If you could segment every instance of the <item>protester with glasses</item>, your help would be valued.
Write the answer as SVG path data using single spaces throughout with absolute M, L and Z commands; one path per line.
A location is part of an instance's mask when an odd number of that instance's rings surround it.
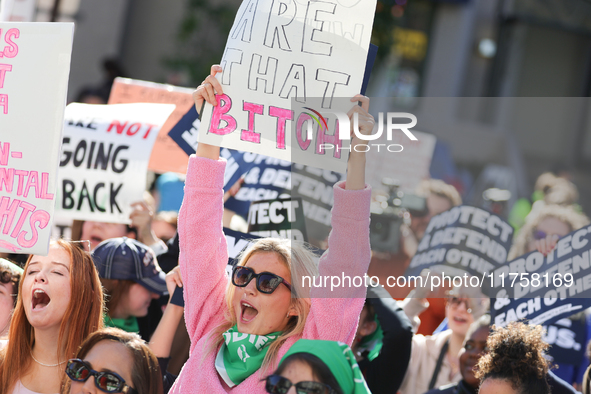
M 571 232 L 589 224 L 589 219 L 583 214 L 576 211 L 571 207 L 555 205 L 545 205 L 537 210 L 532 211 L 528 216 L 525 223 L 516 236 L 513 246 L 509 252 L 507 260 L 509 261 L 534 250 L 538 250 L 542 253 L 547 254 L 554 248 L 559 238 L 566 235 Z
M 369 233 L 369 208 L 371 191 L 365 185 L 365 153 L 352 151 L 348 163 L 347 181 L 334 186 L 333 230 L 329 237 L 329 251 L 322 257 L 317 268 L 313 254 L 301 245 L 290 240 L 262 239 L 244 254 L 232 276 L 230 287 L 225 273 L 228 257 L 226 241 L 222 231 L 224 160 L 219 159 L 220 148 L 200 143 L 195 156 L 190 158 L 186 181 L 184 201 L 179 215 L 180 263 L 185 302 L 185 320 L 191 340 L 191 355 L 172 389 L 172 393 L 232 391 L 238 393 L 260 392 L 264 387 L 262 380 L 276 364 L 279 358 L 300 338 L 334 340 L 351 344 L 365 297 L 365 288 L 339 289 L 332 293 L 323 288 L 306 289 L 301 284 L 301 276 L 336 275 L 362 276 L 366 273 L 370 258 Z M 224 93 L 214 74 L 222 71 L 220 66 L 213 66 L 211 74 L 193 95 L 198 111 L 205 101 L 217 106 L 216 94 Z M 358 115 L 360 132 L 370 134 L 374 124 L 373 117 L 368 113 L 369 99 L 359 95 L 350 100 L 355 103 L 348 116 Z M 360 141 L 355 135 L 350 144 L 355 147 Z
M 558 239 L 589 224 L 589 220 L 586 215 L 577 211 L 573 206 L 566 206 L 537 202 L 532 211 L 526 218 L 524 224 L 515 238 L 514 244 L 509 252 L 507 260 L 511 261 L 525 254 L 536 250 L 545 255 L 551 252 L 557 246 Z M 558 377 L 579 388 L 582 382 L 584 372 L 589 364 L 588 358 L 581 362 L 575 360 L 571 363 L 558 363 L 558 367 L 554 372 Z M 578 314 L 568 317 L 574 320 L 581 318 L 585 319 L 585 325 L 588 332 L 590 328 L 587 319 Z
M 448 323 L 448 329 L 435 334 L 426 336 L 419 334 L 414 335 L 412 344 L 411 357 L 407 371 L 400 390 L 401 394 L 421 394 L 438 387 L 460 381 L 462 377 L 460 369 L 459 355 L 464 343 L 465 336 L 471 324 L 488 310 L 489 299 L 483 296 L 478 289 L 458 287 L 451 290 L 448 295 L 445 312 Z M 416 329 L 420 323 L 418 316 L 427 306 L 426 298 L 429 293 L 429 289 L 417 287 L 402 303 L 404 309 Z
M 73 356 L 84 339 L 91 333 L 102 327 L 103 295 L 100 281 L 90 254 L 83 250 L 80 243 L 65 241 L 60 239 L 50 243 L 48 256 L 31 255 L 26 263 L 10 328 L 8 345 L 0 354 L 0 393 L 6 394 L 55 393 L 59 392 L 67 360 Z
M 276 371 L 265 378 L 265 388 L 268 394 L 286 394 L 290 392 L 290 388 L 294 387 L 297 394 L 354 394 L 371 393 L 357 364 L 355 356 L 349 346 L 341 342 L 301 339 L 294 344 L 283 357 L 279 366 Z
M 475 376 L 474 368 L 482 355 L 489 351 L 486 344 L 490 328 L 490 315 L 485 314 L 470 326 L 462 349 L 459 354 L 459 358 L 460 372 L 462 376 L 462 380 L 457 383 L 443 386 L 425 393 L 427 394 L 477 394 L 480 381 Z
M 0 339 L 5 339 L 8 335 L 12 313 L 16 305 L 17 298 L 20 279 L 23 273 L 23 269 L 17 265 L 6 259 L 0 257 Z M 4 347 L 7 343 L 3 341 L 4 342 L 0 342 L 0 347 Z
M 116 328 L 106 328 L 90 335 L 81 346 L 75 357 L 69 360 L 65 369 L 68 379 L 61 394 L 119 393 L 128 394 L 162 394 L 162 377 L 157 359 L 144 341 L 136 334 L 126 332 Z

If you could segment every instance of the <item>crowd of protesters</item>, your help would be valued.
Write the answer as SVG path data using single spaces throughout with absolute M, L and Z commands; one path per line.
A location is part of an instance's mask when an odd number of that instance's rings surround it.
M 412 212 L 400 230 L 398 253 L 373 253 L 369 243 L 371 188 L 365 184 L 365 153 L 351 149 L 346 180 L 335 184 L 331 231 L 324 254 L 319 258 L 304 243 L 272 238 L 257 239 L 227 275 L 228 249 L 222 228 L 225 198 L 223 188 L 226 161 L 220 158 L 220 148 L 201 143 L 190 159 L 185 181 L 172 173 L 159 176 L 156 191 L 133 205 L 130 225 L 76 220 L 72 227 L 72 241 L 53 240 L 47 256 L 30 255 L 23 265 L 4 258 L 0 260 L 0 388 L 1 394 L 110 393 L 150 394 L 177 393 L 387 393 L 511 393 L 590 392 L 588 363 L 553 370 L 541 326 L 513 323 L 503 328 L 490 325 L 489 298 L 468 288 L 392 289 L 373 284 L 367 288 L 328 289 L 303 287 L 303 276 L 352 275 L 403 276 L 432 217 L 463 202 L 455 187 L 436 180 L 424 181 L 415 192 L 426 200 L 425 212 Z M 567 178 L 550 174 L 540 175 L 532 201 L 518 201 L 509 216 L 516 233 L 508 261 L 536 249 L 544 254 L 551 252 L 561 237 L 590 223 L 578 203 L 577 187 Z M 204 101 L 217 106 L 215 95 L 224 91 L 215 75 L 223 70 L 213 65 L 211 73 L 194 93 L 196 109 L 201 109 Z M 371 134 L 374 124 L 367 97 L 357 95 L 351 99 L 350 118 L 356 117 L 362 134 Z M 358 136 L 352 135 L 351 146 L 361 142 Z

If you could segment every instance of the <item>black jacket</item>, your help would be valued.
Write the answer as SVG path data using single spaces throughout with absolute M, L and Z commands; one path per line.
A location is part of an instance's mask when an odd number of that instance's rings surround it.
M 369 388 L 373 394 L 394 393 L 399 389 L 405 375 L 410 358 L 413 333 L 411 323 L 402 309 L 383 287 L 369 287 L 368 292 L 368 301 L 373 307 L 384 334 L 382 347 L 379 355 L 372 362 L 365 358 L 357 363 L 364 375 Z
M 424 394 L 477 394 L 477 390 L 468 385 L 463 379 L 460 382 L 443 386 L 439 388 L 431 390 Z

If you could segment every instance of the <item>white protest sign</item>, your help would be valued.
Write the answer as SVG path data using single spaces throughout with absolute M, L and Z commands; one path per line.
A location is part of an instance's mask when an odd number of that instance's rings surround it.
M 117 223 L 130 223 L 131 203 L 142 200 L 142 196 L 146 186 L 146 176 L 148 163 L 154 143 L 161 127 L 176 107 L 171 104 L 136 104 L 94 105 L 73 103 L 67 106 L 64 121 L 64 133 L 58 183 L 59 187 L 56 208 L 61 218 Z
M 229 35 L 221 63 L 223 72 L 217 76 L 224 90 L 224 95 L 217 95 L 218 106 L 206 104 L 202 113 L 202 127 L 198 137 L 200 142 L 251 152 L 326 169 L 345 172 L 348 152 L 325 151 L 317 149 L 319 143 L 331 141 L 342 144 L 335 131 L 336 112 L 347 112 L 353 104 L 348 101 L 348 108 L 337 108 L 333 98 L 341 97 L 350 98 L 361 91 L 376 4 L 376 0 L 357 2 L 338 0 L 317 1 L 287 0 L 243 0 Z M 291 121 L 304 130 L 305 138 L 295 136 Z M 308 127 L 315 128 L 317 136 L 312 135 L 313 143 L 308 138 Z M 311 119 L 319 119 L 318 112 L 323 114 L 322 122 Z M 326 129 L 333 130 L 329 136 Z M 347 146 L 348 139 L 341 142 Z
M 59 150 L 68 82 L 74 23 L 16 23 L 8 22 L 0 25 L 0 252 L 47 255 L 55 201 Z
M 436 137 L 431 134 L 421 132 L 413 129 L 412 133 L 417 137 L 417 141 L 410 141 L 401 133 L 393 133 L 391 140 L 385 141 L 385 135 L 373 143 L 399 144 L 404 146 L 404 150 L 396 153 L 390 153 L 384 150 L 379 154 L 371 154 L 367 155 L 366 172 L 366 182 L 371 185 L 373 189 L 379 189 L 384 188 L 381 182 L 384 177 L 394 178 L 399 181 L 400 189 L 407 191 L 413 191 L 419 184 L 422 180 L 431 178 L 429 170 L 436 142 Z

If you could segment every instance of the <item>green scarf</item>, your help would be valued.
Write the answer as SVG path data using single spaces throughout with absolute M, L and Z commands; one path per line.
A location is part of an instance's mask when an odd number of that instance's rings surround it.
M 317 340 L 300 339 L 290 348 L 284 356 L 281 361 L 282 362 L 289 356 L 296 353 L 309 353 L 317 357 L 326 364 L 336 379 L 345 394 L 371 394 L 353 353 L 347 344 L 340 342 Z
M 105 314 L 104 317 L 104 325 L 107 327 L 114 327 L 122 329 L 124 331 L 132 333 L 139 333 L 139 326 L 136 317 L 132 316 L 126 319 L 116 318 L 112 318 Z
M 282 333 L 276 332 L 265 335 L 244 334 L 237 331 L 237 324 L 224 333 L 223 336 L 225 341 L 218 352 L 215 362 L 216 369 L 229 387 L 232 387 L 239 384 L 255 372 L 260 368 L 271 343 Z
M 377 327 L 375 331 L 371 334 L 367 336 L 363 337 L 359 345 L 358 352 L 361 354 L 367 351 L 368 353 L 367 357 L 369 361 L 373 361 L 379 354 L 383 345 L 383 340 L 384 334 L 378 319 L 376 318 L 375 320 Z

